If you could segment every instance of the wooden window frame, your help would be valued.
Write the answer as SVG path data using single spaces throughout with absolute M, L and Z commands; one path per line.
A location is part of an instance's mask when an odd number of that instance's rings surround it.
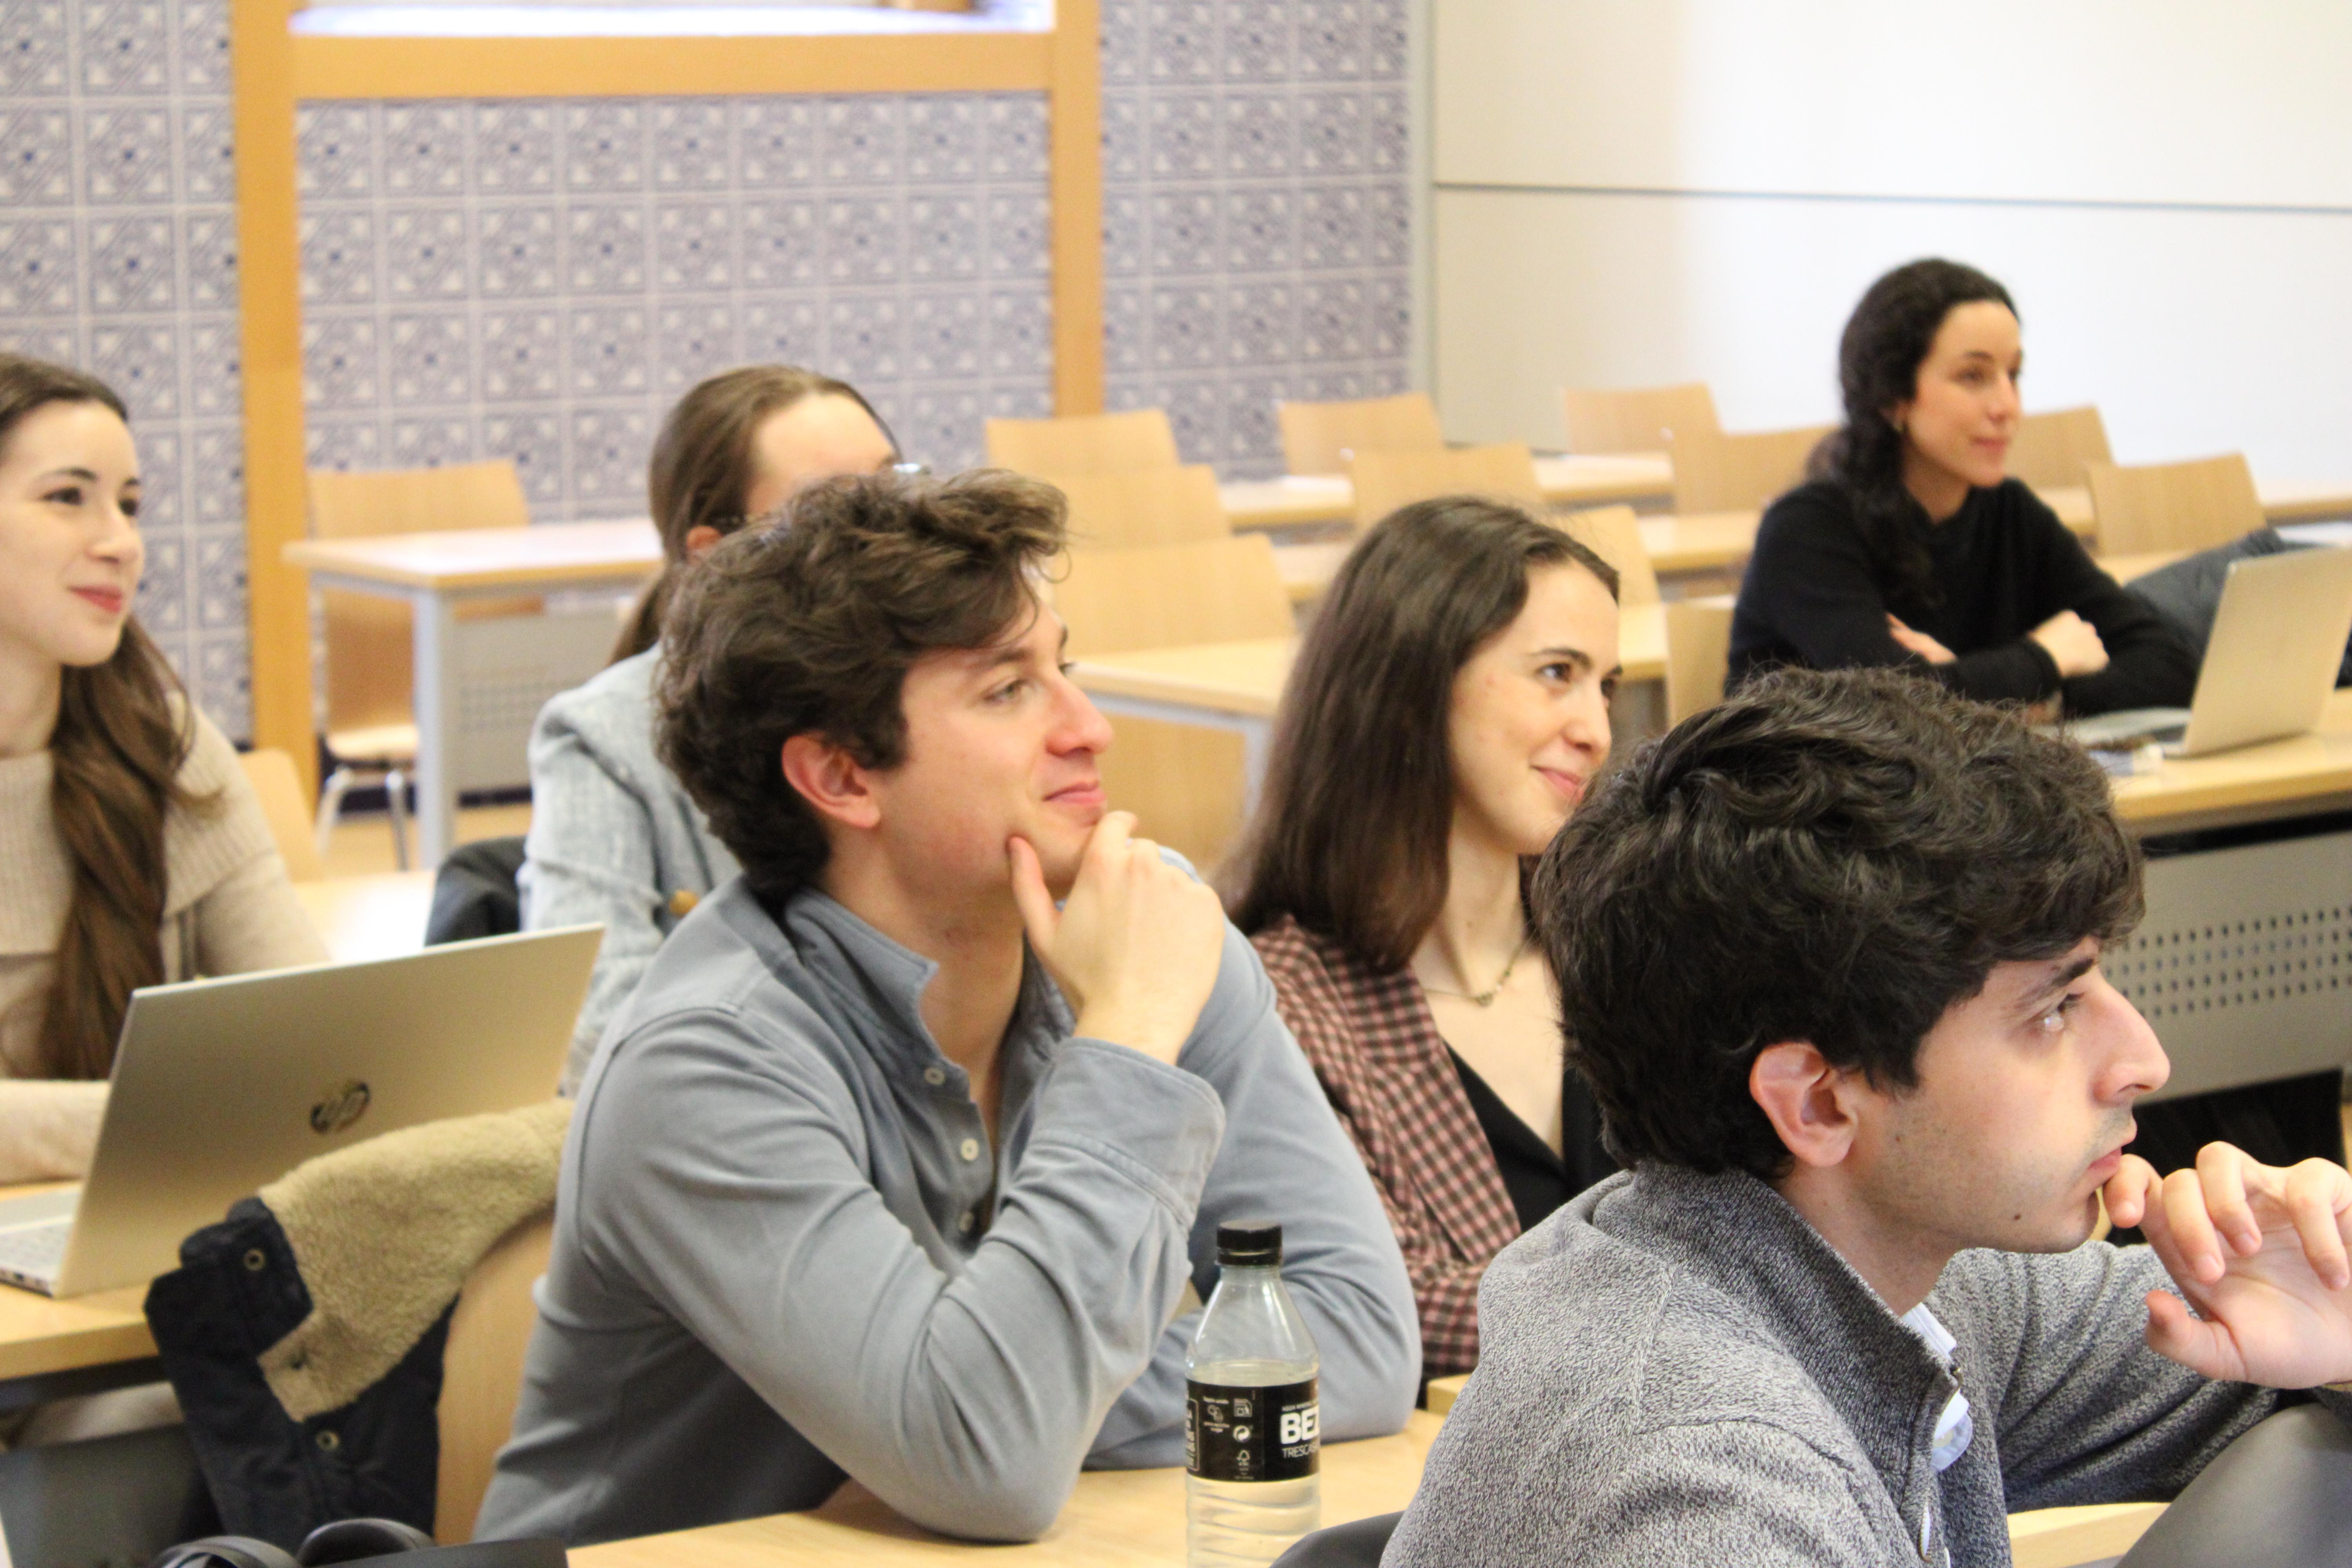
M 1055 407 L 1062 415 L 1100 412 L 1104 397 L 1098 0 L 1057 0 L 1050 31 L 738 37 L 378 37 L 296 34 L 290 25 L 300 0 L 233 0 L 231 28 L 246 462 L 247 574 L 255 743 L 289 750 L 311 788 L 317 784 L 307 575 L 283 562 L 283 546 L 306 535 L 296 105 L 305 100 L 728 96 L 1034 90 L 1047 97 Z

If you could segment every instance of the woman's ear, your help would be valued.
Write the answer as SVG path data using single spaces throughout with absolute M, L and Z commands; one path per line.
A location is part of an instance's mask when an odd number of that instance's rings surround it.
M 1907 422 L 1916 400 L 1906 399 L 1895 404 L 1883 411 L 1883 416 L 1898 436 L 1907 435 Z
M 880 803 L 870 787 L 867 773 L 845 749 L 811 732 L 788 737 L 782 749 L 781 764 L 785 780 L 824 819 L 850 828 L 869 829 L 879 824 Z
M 1853 1099 L 1857 1073 L 1833 1066 L 1809 1042 L 1780 1042 L 1763 1048 L 1750 1067 L 1749 1093 L 1770 1121 L 1783 1144 L 1800 1165 L 1824 1169 L 1843 1163 L 1851 1150 L 1859 1128 Z
M 689 561 L 698 560 L 709 552 L 724 536 L 719 531 L 706 524 L 695 526 L 688 531 L 684 542 L 687 556 Z

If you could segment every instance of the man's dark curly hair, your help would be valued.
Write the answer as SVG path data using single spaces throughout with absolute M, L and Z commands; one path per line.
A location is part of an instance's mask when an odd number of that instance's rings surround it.
M 1020 634 L 1038 610 L 1041 571 L 1064 547 L 1066 508 L 1059 492 L 1037 481 L 988 469 L 941 481 L 875 475 L 834 479 L 800 493 L 778 525 L 729 536 L 684 578 L 665 616 L 656 731 L 658 749 L 763 897 L 778 900 L 814 879 L 830 850 L 818 816 L 782 773 L 782 746 L 792 736 L 811 732 L 844 748 L 862 767 L 885 770 L 905 761 L 908 731 L 900 698 L 908 669 L 927 653 L 988 647 Z
M 1950 1006 L 1978 994 L 1997 963 L 2058 957 L 2087 936 L 2111 942 L 2127 933 L 2142 913 L 2140 854 L 2114 815 L 2104 772 L 2075 746 L 2032 731 L 2019 717 L 1897 671 L 1773 671 L 1641 749 L 1581 805 L 1542 858 L 1530 910 L 1557 976 L 1570 1059 L 1593 1088 L 1611 1154 L 1628 1167 L 1647 1160 L 1712 1173 L 1736 1168 L 1769 1180 L 1786 1173 L 1790 1156 L 1748 1088 L 1754 1058 L 1772 1043 L 1802 1040 L 1883 1088 L 1914 1087 L 1920 1041 Z

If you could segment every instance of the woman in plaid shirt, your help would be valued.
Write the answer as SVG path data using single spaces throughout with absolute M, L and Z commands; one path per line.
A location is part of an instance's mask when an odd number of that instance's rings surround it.
M 1486 1265 L 1509 1241 L 1612 1169 L 1589 1099 L 1564 1070 L 1552 975 L 1528 931 L 1522 898 L 1523 866 L 1547 847 L 1610 752 L 1608 702 L 1618 678 L 1616 574 L 1584 545 L 1509 505 L 1455 496 L 1404 507 L 1370 531 L 1340 572 L 1307 637 L 1279 717 L 1263 801 L 1239 857 L 1234 918 L 1259 950 L 1281 1009 L 1381 1191 L 1412 1279 L 1422 1325 L 1425 1376 L 1464 1372 L 1477 1362 L 1476 1294 Z

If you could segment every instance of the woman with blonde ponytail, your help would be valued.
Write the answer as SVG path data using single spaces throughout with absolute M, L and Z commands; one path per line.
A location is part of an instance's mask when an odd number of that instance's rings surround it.
M 661 618 L 678 576 L 725 536 L 778 510 L 801 488 L 818 479 L 887 468 L 898 458 L 894 442 L 871 405 L 847 384 L 792 365 L 754 365 L 722 373 L 698 384 L 669 412 L 656 438 L 649 467 L 649 502 L 665 550 L 665 565 L 635 608 L 609 668 L 583 686 L 552 699 L 538 719 L 530 748 L 533 816 L 520 880 L 526 929 L 601 921 L 605 934 L 561 1083 L 564 1094 L 574 1091 L 609 1016 L 630 995 L 666 934 L 699 897 L 736 872 L 738 865 L 654 751 L 651 685 L 660 652 Z
M 231 744 L 188 703 L 161 654 L 131 615 L 144 556 L 135 521 L 140 492 L 137 460 L 121 401 L 100 381 L 29 357 L 0 353 L 0 1183 L 83 1174 L 94 1142 L 121 1026 L 132 989 L 163 982 L 322 961 L 328 954 L 300 908 Z

